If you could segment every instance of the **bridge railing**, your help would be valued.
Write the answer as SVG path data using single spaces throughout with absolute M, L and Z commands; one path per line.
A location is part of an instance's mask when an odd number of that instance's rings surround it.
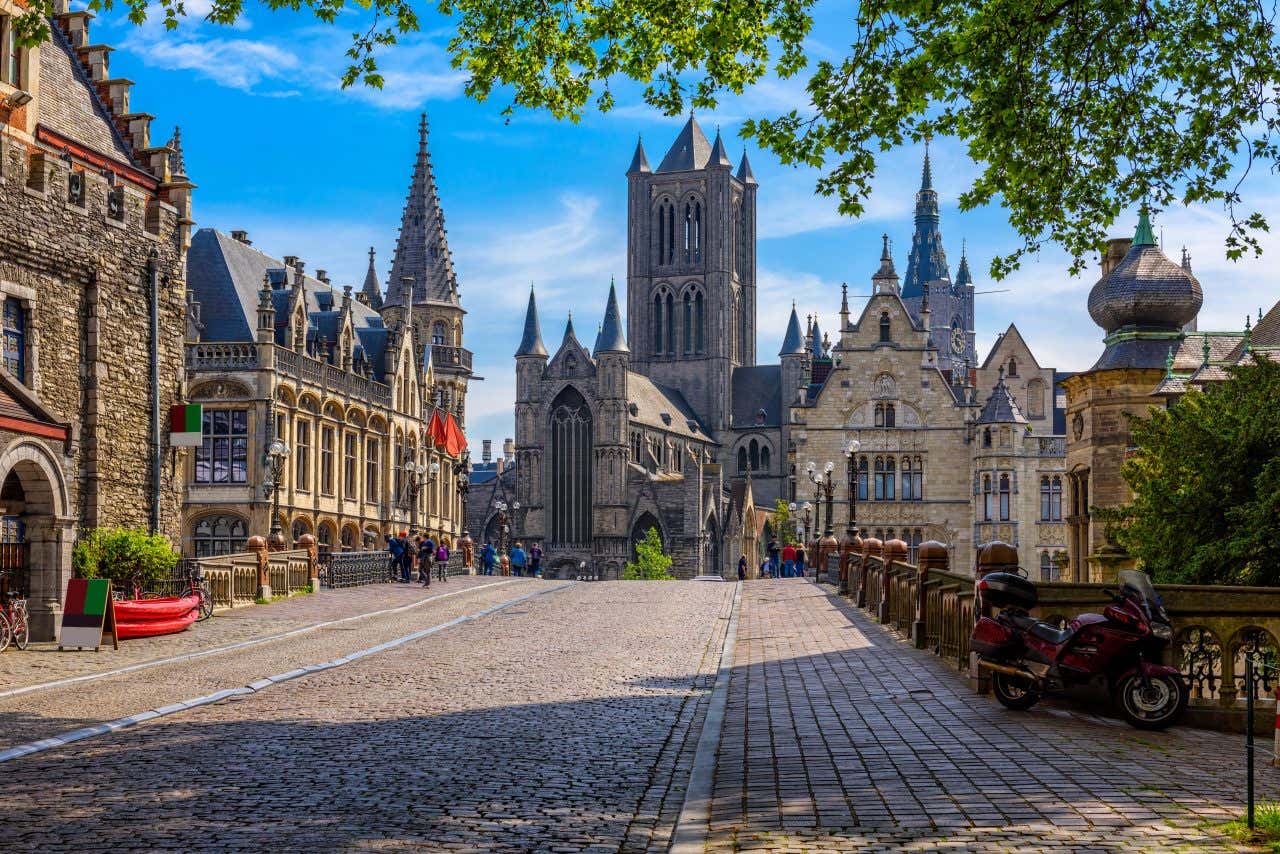
M 1179 668 L 1189 683 L 1194 718 L 1200 723 L 1219 725 L 1245 707 L 1244 661 L 1251 653 L 1261 665 L 1255 680 L 1255 701 L 1274 703 L 1280 680 L 1276 676 L 1280 655 L 1280 588 L 1197 585 L 1156 585 L 1173 625 L 1174 641 L 1165 649 L 1165 663 Z M 984 675 L 971 670 L 969 636 L 978 617 L 973 576 L 951 570 L 946 547 L 938 543 L 921 544 L 917 565 L 905 562 L 905 543 L 869 541 L 847 558 L 846 582 L 840 590 L 873 616 L 919 648 L 929 650 L 969 676 L 974 687 L 980 687 Z M 1062 626 L 1082 612 L 1100 612 L 1111 601 L 1104 591 L 1116 585 L 1037 581 L 1039 600 L 1031 615 Z

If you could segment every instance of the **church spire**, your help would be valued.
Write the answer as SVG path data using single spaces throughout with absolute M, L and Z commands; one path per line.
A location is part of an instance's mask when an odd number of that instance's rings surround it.
M 649 163 L 642 143 L 642 139 L 638 135 L 636 148 L 631 164 L 628 169 L 628 174 L 639 173 L 649 173 L 652 171 Z
M 708 161 L 708 166 L 722 166 L 731 167 L 732 165 L 727 153 L 719 128 L 717 126 L 717 131 L 714 143 Z
M 889 239 L 887 233 L 882 235 L 882 252 L 880 260 L 880 267 L 872 277 L 874 293 L 898 293 L 899 281 L 893 261 L 889 245 Z
M 931 162 L 927 142 L 922 172 L 921 189 L 916 193 L 915 227 L 902 294 L 905 299 L 922 297 L 925 283 L 941 280 L 950 280 L 950 276 L 939 227 L 940 221 L 938 198 L 932 184 Z
M 539 356 L 545 358 L 548 354 L 541 337 L 539 320 L 534 292 L 532 285 L 531 286 L 524 327 L 523 336 L 515 356 Z
M 962 242 L 962 254 L 955 284 L 959 287 L 972 284 L 972 278 L 967 259 L 967 247 L 966 243 Z
M 371 246 L 368 251 L 369 257 L 369 263 L 363 285 L 361 290 L 367 305 L 375 311 L 381 309 L 383 302 L 375 266 L 375 249 Z
M 748 159 L 746 151 L 744 147 L 743 153 L 736 175 L 737 179 L 745 184 L 756 185 L 758 183 L 754 176 Z
M 805 349 L 804 338 L 801 332 L 799 318 L 793 301 L 792 310 L 782 346 L 779 355 L 783 356 L 799 354 L 803 354 Z
M 416 284 L 417 299 L 458 304 L 457 283 L 447 242 L 444 216 L 436 189 L 428 146 L 428 123 L 424 112 L 419 123 L 419 145 L 413 174 L 404 210 L 389 279 L 388 291 L 384 301 L 386 305 L 402 304 L 405 296 L 398 284 L 404 276 L 412 276 Z
M 629 348 L 626 342 L 614 283 L 611 278 L 610 289 L 604 319 L 595 344 L 595 353 L 610 351 L 615 352 L 629 352 Z

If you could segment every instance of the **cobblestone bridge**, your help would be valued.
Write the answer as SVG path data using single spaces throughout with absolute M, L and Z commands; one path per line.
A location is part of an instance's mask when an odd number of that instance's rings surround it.
M 43 851 L 120 849 L 529 851 L 752 851 L 827 852 L 862 850 L 1232 850 L 1211 826 L 1239 813 L 1244 785 L 1240 737 L 1185 729 L 1153 735 L 1061 707 L 1015 714 L 975 695 L 937 659 L 901 643 L 823 588 L 806 580 L 730 583 L 584 583 L 464 577 L 425 591 L 390 585 L 329 592 L 264 607 L 240 609 L 174 638 L 127 642 L 120 652 L 69 653 L 41 650 L 0 655 L 0 752 L 0 828 L 11 848 Z M 1273 771 L 1261 771 L 1262 795 L 1280 796 Z M 179 702 L 222 697 L 187 709 Z

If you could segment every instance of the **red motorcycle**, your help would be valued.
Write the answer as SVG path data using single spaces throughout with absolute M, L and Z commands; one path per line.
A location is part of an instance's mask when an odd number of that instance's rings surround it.
M 1082 613 L 1063 630 L 1026 613 L 1039 601 L 1035 585 L 1020 573 L 994 572 L 976 582 L 980 604 L 1001 609 L 995 617 L 981 617 L 971 634 L 970 647 L 979 656 L 978 665 L 991 672 L 992 689 L 998 701 L 1007 708 L 1025 711 L 1044 695 L 1105 677 L 1112 696 L 1129 724 L 1140 729 L 1163 729 L 1177 721 L 1186 708 L 1190 691 L 1178 670 L 1160 663 L 1162 651 L 1172 640 L 1172 624 L 1147 574 L 1129 569 L 1118 574 L 1119 592 L 1105 591 L 1114 600 L 1100 614 Z

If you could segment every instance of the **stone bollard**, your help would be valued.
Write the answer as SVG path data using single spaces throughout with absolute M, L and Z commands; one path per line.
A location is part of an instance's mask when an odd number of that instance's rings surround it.
M 882 549 L 884 572 L 883 589 L 878 611 L 878 619 L 883 625 L 891 622 L 893 617 L 891 597 L 896 580 L 890 571 L 890 567 L 893 562 L 905 563 L 908 556 L 908 547 L 905 541 L 898 539 L 890 539 L 884 543 Z
M 274 531 L 268 535 L 265 541 L 270 552 L 275 552 L 284 551 L 289 547 L 282 531 Z
M 468 574 L 474 574 L 474 540 L 470 537 L 469 532 L 464 530 L 462 536 L 458 542 L 458 547 L 461 553 L 463 566 L 467 569 Z
M 1009 544 L 1001 541 L 991 541 L 979 547 L 976 554 L 974 571 L 975 583 L 975 599 L 974 616 L 975 622 L 983 616 L 992 616 L 992 611 L 977 595 L 976 582 L 991 572 L 1004 571 L 1016 572 L 1018 568 L 1018 554 L 1016 548 Z M 977 654 L 970 651 L 969 674 L 969 682 L 972 689 L 979 694 L 990 693 L 990 679 L 987 671 L 977 666 Z
M 916 648 L 924 648 L 926 643 L 927 627 L 927 593 L 926 584 L 930 572 L 936 570 L 949 571 L 949 554 L 947 548 L 943 543 L 933 540 L 922 542 L 917 548 L 917 566 L 918 570 L 917 585 L 916 613 L 911 632 L 913 644 Z
M 882 555 L 883 543 L 877 538 L 871 537 L 863 540 L 863 544 L 860 565 L 860 589 L 859 606 L 865 608 L 869 607 L 869 600 L 867 594 L 868 583 L 870 571 L 870 558 L 874 556 L 878 558 Z
M 856 531 L 851 535 L 847 534 L 841 541 L 840 548 L 839 594 L 848 595 L 852 592 L 850 588 L 850 572 L 852 568 L 852 560 L 854 555 L 861 552 L 862 542 Z
M 297 547 L 307 550 L 308 556 L 308 573 L 309 583 L 313 592 L 318 592 L 320 587 L 318 567 L 318 544 L 314 535 L 308 533 L 302 535 L 297 542 Z
M 268 569 L 269 557 L 267 539 L 259 535 L 249 537 L 246 543 L 246 551 L 254 553 L 257 560 L 257 567 L 258 579 L 256 596 L 261 599 L 269 600 L 272 594 L 269 580 Z

